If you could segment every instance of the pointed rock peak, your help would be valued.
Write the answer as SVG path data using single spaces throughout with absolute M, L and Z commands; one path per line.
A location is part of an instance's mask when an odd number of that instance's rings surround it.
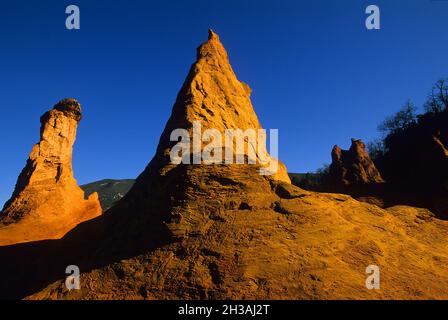
M 225 64 L 229 64 L 227 53 L 224 47 L 220 41 L 219 37 L 212 29 L 208 29 L 208 40 L 199 47 L 197 51 L 197 58 L 198 62 L 201 58 L 206 58 L 209 60 L 221 60 L 220 62 Z
M 219 42 L 219 37 L 211 28 L 209 29 L 208 30 L 208 40 L 218 40 Z
M 338 161 L 341 158 L 342 150 L 338 145 L 334 145 L 331 153 L 333 163 L 334 161 Z
M 365 144 L 362 140 L 353 138 L 351 140 L 351 147 L 349 148 L 357 149 L 357 148 L 361 149 L 365 149 L 366 148 Z

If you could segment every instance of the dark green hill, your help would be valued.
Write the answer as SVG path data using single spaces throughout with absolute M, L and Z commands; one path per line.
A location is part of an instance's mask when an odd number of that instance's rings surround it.
M 87 197 L 94 192 L 98 192 L 100 202 L 103 209 L 105 211 L 112 207 L 114 203 L 121 199 L 131 188 L 135 181 L 134 179 L 121 179 L 123 180 L 108 179 L 102 180 L 83 185 L 80 187 L 84 190 L 86 198 Z M 318 184 L 319 176 L 318 174 L 309 173 L 303 174 L 289 173 L 292 183 L 296 185 L 303 186 Z
M 81 186 L 85 193 L 86 197 L 95 192 L 98 192 L 99 200 L 104 212 L 108 209 L 113 206 L 113 204 L 119 200 L 127 193 L 134 183 L 135 179 L 127 179 L 119 180 L 107 179 L 103 179 L 105 180 L 98 181 Z
M 308 172 L 310 173 L 289 173 L 289 176 L 291 180 L 292 184 L 307 190 L 317 191 L 321 191 L 323 188 L 323 182 L 324 174 L 322 173 L 314 173 Z

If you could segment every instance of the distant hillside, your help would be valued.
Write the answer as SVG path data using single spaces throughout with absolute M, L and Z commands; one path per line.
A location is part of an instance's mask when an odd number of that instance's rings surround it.
M 292 184 L 307 190 L 317 191 L 321 191 L 323 184 L 322 180 L 323 178 L 323 173 L 289 173 L 289 175 Z
M 80 186 L 85 192 L 86 197 L 95 192 L 98 192 L 100 202 L 104 211 L 112 207 L 114 203 L 121 199 L 131 188 L 135 181 L 134 179 L 124 179 L 120 180 L 110 179 L 101 180 Z M 306 186 L 309 184 L 317 184 L 320 176 L 319 174 L 307 173 L 289 173 L 289 175 L 293 184 L 299 186 Z
M 99 181 L 80 186 L 84 191 L 86 197 L 95 192 L 98 192 L 99 198 L 103 211 L 105 211 L 111 207 L 127 193 L 134 183 L 135 180 L 131 179 L 116 180 L 110 179 L 107 179 Z

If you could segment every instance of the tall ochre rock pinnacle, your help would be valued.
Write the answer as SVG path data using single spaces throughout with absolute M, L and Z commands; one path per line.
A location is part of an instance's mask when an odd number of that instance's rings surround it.
M 179 239 L 203 231 L 210 219 L 203 219 L 207 211 L 203 206 L 204 197 L 219 200 L 221 210 L 228 208 L 269 208 L 272 204 L 266 195 L 272 193 L 271 186 L 281 183 L 290 184 L 286 168 L 281 162 L 277 160 L 277 172 L 271 175 L 261 175 L 260 169 L 265 168 L 261 162 L 248 164 L 245 157 L 243 164 L 231 163 L 220 161 L 209 164 L 200 163 L 192 164 L 175 164 L 171 157 L 173 149 L 179 141 L 172 139 L 172 133 L 179 129 L 186 130 L 194 141 L 195 124 L 200 123 L 202 134 L 208 129 L 212 129 L 224 138 L 228 130 L 239 129 L 243 131 L 250 129 L 257 132 L 262 129 L 250 99 L 251 90 L 248 85 L 238 80 L 229 62 L 228 55 L 217 34 L 210 30 L 208 40 L 197 49 L 197 60 L 191 67 L 184 83 L 178 94 L 170 117 L 160 138 L 155 155 L 144 171 L 137 179 L 131 190 L 116 206 L 110 209 L 111 216 L 121 216 L 125 220 L 130 218 L 129 212 L 133 213 L 132 217 L 143 217 L 137 228 L 145 228 L 144 232 L 148 232 L 143 221 L 149 219 L 148 225 L 154 227 L 161 224 L 169 230 L 169 237 Z M 265 142 L 257 137 L 257 141 L 247 139 L 244 143 L 244 155 L 251 147 L 257 158 L 270 157 L 267 152 Z M 232 143 L 230 154 L 236 160 L 241 151 Z M 200 151 L 203 151 L 208 142 L 200 141 Z M 196 155 L 193 142 L 190 146 L 191 154 Z M 118 223 L 123 228 L 124 222 Z
M 41 127 L 40 142 L 34 145 L 26 165 L 19 177 L 11 199 L 6 203 L 0 215 L 0 245 L 46 239 L 59 238 L 78 224 L 101 214 L 101 209 L 97 193 L 93 194 L 85 201 L 84 193 L 75 180 L 73 175 L 72 164 L 72 151 L 76 136 L 78 124 L 82 117 L 80 104 L 75 99 L 64 99 L 56 104 L 53 109 L 45 113 L 41 118 Z
M 209 29 L 208 40 L 197 49 L 197 60 L 193 65 L 178 95 L 170 118 L 160 139 L 158 150 L 158 155 L 168 155 L 175 142 L 170 141 L 170 134 L 177 128 L 187 129 L 192 136 L 193 123 L 199 121 L 203 132 L 208 129 L 218 130 L 224 138 L 226 129 L 239 129 L 243 131 L 250 129 L 257 131 L 262 128 L 250 100 L 251 90 L 247 84 L 238 80 L 230 64 L 227 53 L 218 36 L 215 32 Z M 278 169 L 273 176 L 274 179 L 290 183 L 286 167 L 278 160 Z M 266 148 L 261 148 L 262 154 L 257 153 L 257 158 L 261 159 L 268 154 Z M 266 142 L 258 140 L 257 145 L 261 143 L 264 147 Z M 258 146 L 251 146 L 254 150 Z

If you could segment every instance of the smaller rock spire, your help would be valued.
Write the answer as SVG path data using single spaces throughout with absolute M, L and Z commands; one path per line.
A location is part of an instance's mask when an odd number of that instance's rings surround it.
M 4 245 L 37 240 L 59 238 L 78 224 L 101 214 L 101 207 L 96 193 L 92 194 L 88 199 L 84 199 L 84 193 L 74 178 L 72 167 L 72 149 L 76 138 L 77 126 L 82 117 L 80 103 L 74 99 L 63 99 L 41 117 L 41 133 L 39 143 L 35 144 L 30 154 L 26 165 L 19 176 L 12 197 L 5 205 L 0 215 L 0 245 Z
M 332 151 L 332 163 L 330 166 L 330 178 L 332 185 L 339 186 L 344 185 L 342 186 L 373 183 L 382 183 L 384 181 L 371 158 L 366 150 L 365 144 L 361 140 L 355 139 L 351 139 L 352 144 L 349 150 L 342 150 L 339 146 L 335 145 Z

